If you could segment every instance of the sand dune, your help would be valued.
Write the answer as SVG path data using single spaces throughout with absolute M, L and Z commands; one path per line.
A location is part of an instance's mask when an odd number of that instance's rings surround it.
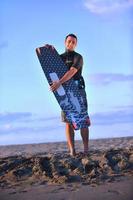
M 77 191 L 84 190 L 84 199 L 88 199 L 86 195 L 90 192 L 84 188 L 90 188 L 94 187 L 97 188 L 94 196 L 93 190 L 90 191 L 91 198 L 95 199 L 98 194 L 98 188 L 102 188 L 101 191 L 105 189 L 105 185 L 108 190 L 108 198 L 113 198 L 117 195 L 117 199 L 122 198 L 122 193 L 120 193 L 119 188 L 122 187 L 122 183 L 125 187 L 125 194 L 133 182 L 133 137 L 128 137 L 126 138 L 105 139 L 97 140 L 90 140 L 90 150 L 88 155 L 84 156 L 82 152 L 82 141 L 76 141 L 76 148 L 77 152 L 76 156 L 72 157 L 67 153 L 67 147 L 65 142 L 60 143 L 40 144 L 5 146 L 0 147 L 0 191 L 0 200 L 17 198 L 22 199 L 28 199 L 28 195 L 30 195 L 30 191 L 34 190 L 35 187 L 37 193 L 40 189 L 40 199 L 44 199 L 54 198 L 47 192 L 51 184 L 51 189 L 58 190 L 58 195 L 55 194 L 54 199 L 68 199 L 67 196 L 62 196 L 62 190 L 69 194 L 69 189 L 77 188 L 71 191 Z M 125 200 L 129 200 L 132 195 L 132 190 L 129 190 Z M 111 189 L 109 189 L 117 183 L 118 190 Z M 78 199 L 79 195 L 76 197 L 70 197 L 70 199 Z M 17 193 L 22 189 L 23 193 Z M 43 193 L 43 188 L 47 195 Z M 101 195 L 101 199 L 105 196 Z M 128 188 L 125 186 L 128 185 Z M 58 189 L 62 187 L 62 189 Z

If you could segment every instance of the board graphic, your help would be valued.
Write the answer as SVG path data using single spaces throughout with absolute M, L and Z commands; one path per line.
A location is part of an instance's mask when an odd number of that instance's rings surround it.
M 62 84 L 57 90 L 53 92 L 61 108 L 64 112 L 68 121 L 68 122 L 72 124 L 75 130 L 77 130 L 81 128 L 85 128 L 89 126 L 90 122 L 88 114 L 86 110 L 86 108 L 83 102 L 83 98 L 80 94 L 79 88 L 78 87 L 74 80 L 71 77 L 71 79 Z M 42 68 L 45 75 L 49 84 L 54 81 L 59 80 L 68 70 L 67 66 L 65 64 L 60 57 L 60 56 L 54 47 L 52 47 L 49 45 L 45 45 L 45 46 L 37 48 L 36 47 L 36 52 Z

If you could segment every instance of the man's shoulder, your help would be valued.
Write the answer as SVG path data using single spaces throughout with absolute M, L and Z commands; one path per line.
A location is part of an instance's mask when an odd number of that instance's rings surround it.
M 79 57 L 81 57 L 83 56 L 79 53 L 74 51 L 75 55 Z
M 61 53 L 60 56 L 64 56 L 65 55 L 65 51 L 64 53 Z
M 79 53 L 75 51 L 73 51 L 73 53 L 74 55 L 82 57 L 83 56 Z M 64 56 L 68 54 L 65 52 L 61 54 L 60 55 L 60 56 Z
M 65 58 L 66 56 L 66 52 L 64 52 L 60 54 L 61 59 L 62 58 Z

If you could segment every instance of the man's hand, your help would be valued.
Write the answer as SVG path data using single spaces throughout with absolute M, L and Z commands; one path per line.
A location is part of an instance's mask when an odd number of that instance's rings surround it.
M 52 82 L 52 85 L 50 86 L 50 90 L 53 92 L 57 90 L 60 86 L 61 85 L 60 81 L 56 81 Z
M 54 46 L 47 44 L 44 46 L 47 48 L 51 48 L 51 50 L 54 50 Z

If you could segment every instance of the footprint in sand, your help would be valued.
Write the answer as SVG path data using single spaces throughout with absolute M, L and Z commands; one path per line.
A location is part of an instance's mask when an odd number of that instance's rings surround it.
M 113 193 L 119 195 L 120 195 L 120 192 L 115 190 L 108 190 L 108 192 Z
M 18 193 L 15 191 L 11 192 L 8 194 L 12 195 Z
M 19 191 L 19 193 L 26 193 L 28 191 L 26 190 L 21 190 L 23 191 Z

